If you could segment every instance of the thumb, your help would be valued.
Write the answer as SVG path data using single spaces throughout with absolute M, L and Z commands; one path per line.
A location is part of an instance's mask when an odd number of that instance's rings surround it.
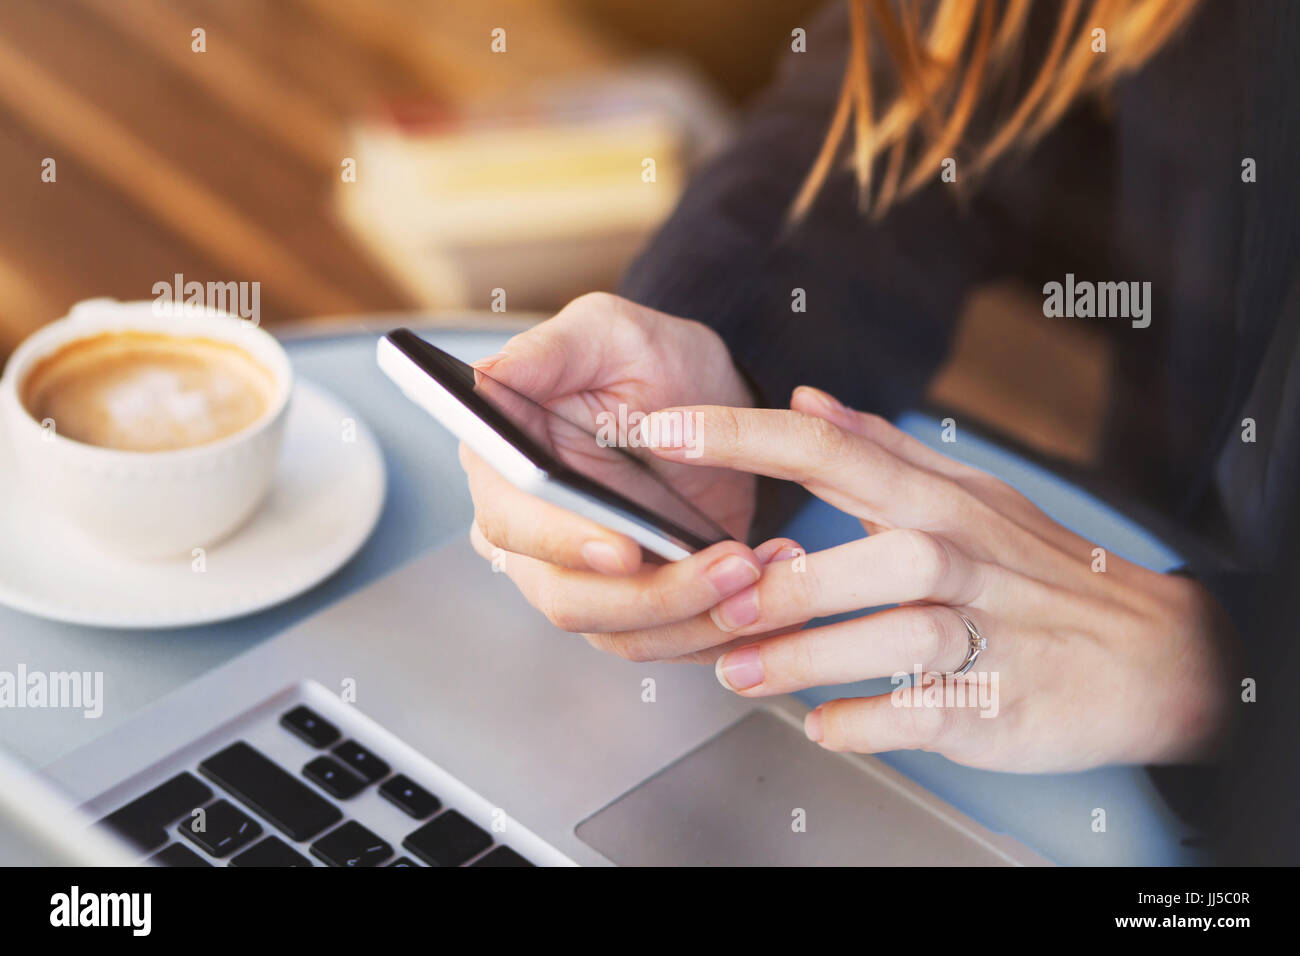
M 602 387 L 617 369 L 618 338 L 612 332 L 608 314 L 603 314 L 588 301 L 597 297 L 583 297 L 571 303 L 555 316 L 511 338 L 498 354 L 470 363 L 475 369 L 540 403 L 578 392 Z
M 469 363 L 474 370 L 540 403 L 580 390 L 583 386 L 573 384 L 576 378 L 569 373 L 571 349 L 564 335 L 542 323 L 536 327 L 511 338 L 498 353 Z

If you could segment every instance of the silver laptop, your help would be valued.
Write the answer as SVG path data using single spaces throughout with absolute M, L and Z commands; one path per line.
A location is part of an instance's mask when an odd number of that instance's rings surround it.
M 748 702 L 722 690 L 707 667 L 631 663 L 593 650 L 579 637 L 555 630 L 462 541 L 439 548 L 148 707 L 126 724 L 48 767 L 39 782 L 5 783 L 4 822 L 11 839 L 47 847 L 49 860 L 95 863 L 115 859 L 175 866 L 811 865 L 1015 865 L 1047 862 L 1008 836 L 992 833 L 876 759 L 826 752 L 804 739 L 803 706 L 792 698 Z

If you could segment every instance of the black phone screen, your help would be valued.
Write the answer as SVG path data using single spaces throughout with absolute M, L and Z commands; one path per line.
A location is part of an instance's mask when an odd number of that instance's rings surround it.
M 622 447 L 574 423 L 427 342 L 405 328 L 388 333 L 388 340 L 551 478 L 560 480 L 586 495 L 629 514 L 697 550 L 733 537 L 672 488 L 660 471 L 663 465 L 647 452 L 635 447 Z

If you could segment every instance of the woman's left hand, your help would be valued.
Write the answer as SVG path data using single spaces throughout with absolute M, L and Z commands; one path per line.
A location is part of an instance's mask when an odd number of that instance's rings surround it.
M 796 550 L 765 566 L 760 580 L 699 617 L 656 633 L 655 646 L 695 651 L 709 642 L 699 629 L 716 627 L 717 674 L 724 685 L 746 698 L 785 694 L 805 688 L 922 672 L 929 690 L 898 687 L 891 695 L 830 701 L 807 715 L 805 732 L 828 749 L 867 752 L 924 748 L 969 765 L 1011 771 L 1068 771 L 1109 763 L 1162 763 L 1197 759 L 1214 749 L 1226 708 L 1225 644 L 1232 632 L 1213 598 L 1192 579 L 1152 572 L 1112 555 L 1053 521 L 1006 483 L 935 452 L 878 417 L 852 411 L 817 389 L 800 388 L 787 411 L 708 406 L 666 410 L 648 418 L 643 427 L 658 457 L 701 466 L 719 466 L 799 482 L 813 494 L 860 519 L 870 536 L 806 556 Z M 964 616 L 972 622 L 987 644 L 966 677 L 953 677 L 971 648 Z M 899 605 L 867 616 L 808 629 L 792 630 L 815 618 L 890 604 Z M 674 424 L 687 414 L 696 423 L 689 449 L 671 447 Z

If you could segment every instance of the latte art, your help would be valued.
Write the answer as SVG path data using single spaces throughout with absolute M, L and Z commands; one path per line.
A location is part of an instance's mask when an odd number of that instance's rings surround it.
M 265 414 L 275 393 L 272 375 L 239 347 L 215 340 L 130 331 L 104 333 L 70 343 L 34 365 L 21 385 L 21 401 L 36 421 L 52 420 L 57 434 L 86 444 L 127 451 L 163 451 L 208 444 L 243 430 Z

